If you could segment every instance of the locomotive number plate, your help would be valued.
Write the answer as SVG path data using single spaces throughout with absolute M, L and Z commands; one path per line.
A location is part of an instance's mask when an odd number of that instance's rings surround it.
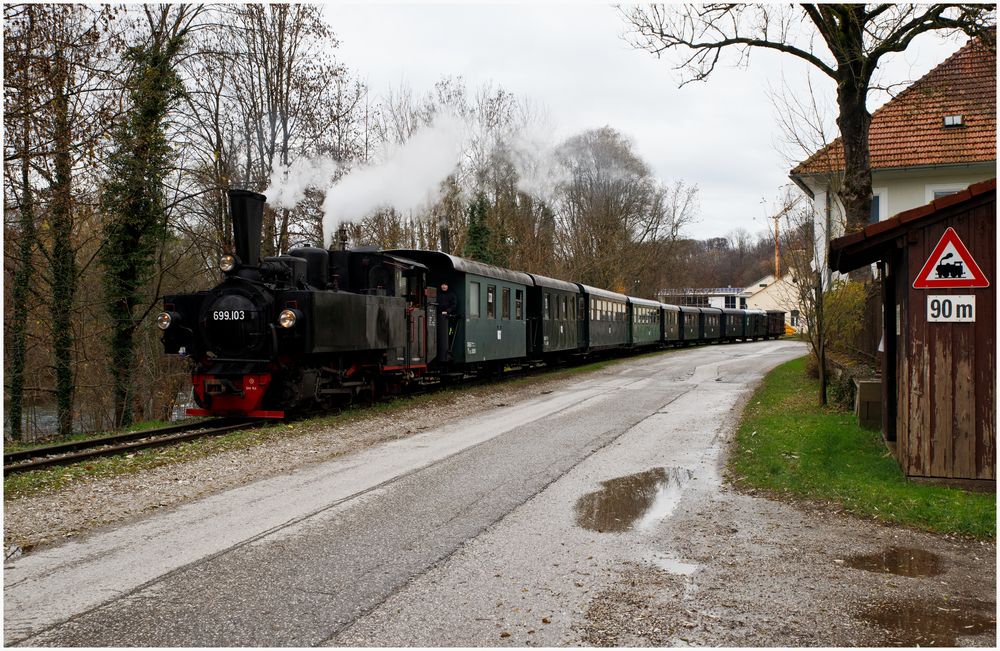
M 226 321 L 243 320 L 247 317 L 245 311 L 241 310 L 219 310 L 217 311 L 213 311 L 213 320 L 218 321 Z

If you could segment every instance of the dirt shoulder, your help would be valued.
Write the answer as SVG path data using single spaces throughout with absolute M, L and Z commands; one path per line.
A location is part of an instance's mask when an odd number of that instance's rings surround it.
M 604 646 L 966 646 L 995 647 L 996 543 L 955 538 L 867 521 L 820 506 L 781 502 L 724 487 L 700 495 L 675 514 L 671 528 L 653 543 L 654 551 L 672 561 L 661 567 L 630 563 L 619 568 L 619 581 L 592 600 L 581 633 L 583 643 Z

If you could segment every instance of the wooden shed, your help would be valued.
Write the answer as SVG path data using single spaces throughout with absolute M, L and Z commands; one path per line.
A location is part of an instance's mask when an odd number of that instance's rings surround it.
M 996 178 L 866 227 L 863 231 L 831 241 L 828 260 L 831 269 L 844 272 L 877 262 L 882 278 L 883 317 L 883 435 L 908 477 L 971 481 L 995 487 L 996 447 L 995 387 L 996 383 Z

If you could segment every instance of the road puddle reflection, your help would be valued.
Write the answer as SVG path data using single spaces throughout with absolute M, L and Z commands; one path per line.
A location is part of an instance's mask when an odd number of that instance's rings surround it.
M 860 615 L 860 619 L 885 629 L 890 636 L 880 642 L 879 646 L 912 647 L 922 646 L 955 647 L 960 637 L 995 632 L 996 625 L 995 612 L 995 603 L 977 601 L 971 602 L 943 602 L 939 604 L 904 600 L 896 602 L 874 605 Z
M 684 484 L 692 478 L 692 472 L 686 469 L 660 467 L 644 472 L 617 478 L 602 482 L 603 489 L 582 496 L 577 502 L 575 508 L 577 525 L 598 532 L 621 532 L 633 529 L 647 529 L 670 515 L 679 503 Z
M 866 555 L 860 555 L 845 559 L 845 566 L 873 572 L 888 573 L 908 577 L 935 576 L 941 574 L 944 570 L 940 557 L 932 552 L 915 548 L 890 547 L 880 552 Z

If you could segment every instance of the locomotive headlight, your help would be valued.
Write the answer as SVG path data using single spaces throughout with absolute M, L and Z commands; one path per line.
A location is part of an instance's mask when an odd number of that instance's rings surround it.
M 170 312 L 161 312 L 156 318 L 156 324 L 159 329 L 163 330 L 167 330 L 171 325 L 173 318 Z
M 289 309 L 284 309 L 279 315 L 278 323 L 282 328 L 289 329 L 295 326 L 298 319 L 302 315 L 297 310 Z
M 236 260 L 235 256 L 231 255 L 222 256 L 219 262 L 219 267 L 223 272 L 227 272 L 231 271 L 235 268 L 236 264 Z

